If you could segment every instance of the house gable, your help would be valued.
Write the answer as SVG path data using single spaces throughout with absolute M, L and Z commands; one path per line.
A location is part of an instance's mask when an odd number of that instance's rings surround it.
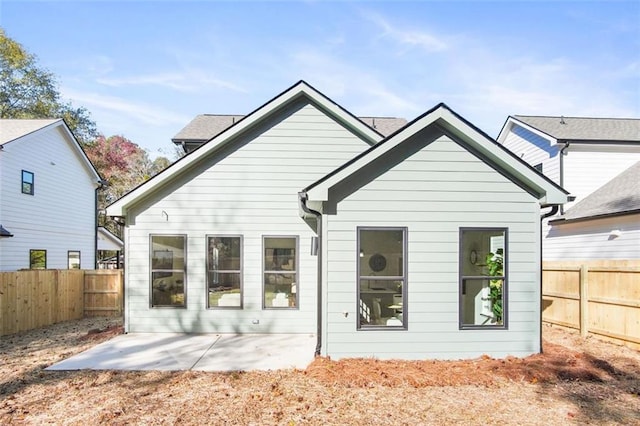
M 417 134 L 421 142 L 428 143 L 444 134 L 481 159 L 499 173 L 504 175 L 535 197 L 543 206 L 566 203 L 567 199 L 567 192 L 544 176 L 538 173 L 512 153 L 505 149 L 443 104 L 440 104 L 412 122 L 396 133 L 353 159 L 338 169 L 303 190 L 311 202 L 329 201 L 329 190 L 356 175 L 376 170 L 381 174 L 385 170 L 379 167 L 389 159 L 396 164 L 422 147 L 418 144 L 414 147 Z
M 128 208 L 143 199 L 153 197 L 153 192 L 164 185 L 169 184 L 190 169 L 198 169 L 211 155 L 226 155 L 236 149 L 236 144 L 242 144 L 251 139 L 252 135 L 257 135 L 267 126 L 279 120 L 280 115 L 285 115 L 289 114 L 301 105 L 309 104 L 337 123 L 353 135 L 367 144 L 372 145 L 380 141 L 384 137 L 302 80 L 250 114 L 239 120 L 205 144 L 184 157 L 148 181 L 139 186 L 108 207 L 106 212 L 111 216 L 125 216 Z M 313 132 L 313 127 L 309 127 L 307 122 L 307 127 L 301 130 Z

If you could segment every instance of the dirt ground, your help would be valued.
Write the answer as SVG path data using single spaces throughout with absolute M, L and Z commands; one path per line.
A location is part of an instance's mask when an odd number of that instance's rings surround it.
M 135 372 L 101 371 L 52 372 L 42 370 L 52 364 L 84 350 L 121 332 L 119 320 L 96 318 L 58 324 L 47 328 L 0 338 L 0 424 L 123 424 L 308 425 L 389 425 L 494 424 L 525 425 L 552 424 L 640 424 L 640 352 L 590 338 L 585 340 L 575 334 L 556 327 L 544 327 L 544 353 L 523 359 L 511 358 L 504 360 L 485 358 L 468 361 L 429 361 L 407 362 L 366 359 L 334 361 L 318 357 L 306 370 L 284 370 L 269 372 L 208 373 L 202 372 Z

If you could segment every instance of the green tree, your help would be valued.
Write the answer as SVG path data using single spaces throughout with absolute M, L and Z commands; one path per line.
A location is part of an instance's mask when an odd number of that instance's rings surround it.
M 23 46 L 7 36 L 4 30 L 0 27 L 0 118 L 63 118 L 81 144 L 86 145 L 96 137 L 98 133 L 95 122 L 91 119 L 88 111 L 82 107 L 76 108 L 69 103 L 61 99 L 56 78 L 52 73 L 38 66 L 36 56 L 26 51 Z

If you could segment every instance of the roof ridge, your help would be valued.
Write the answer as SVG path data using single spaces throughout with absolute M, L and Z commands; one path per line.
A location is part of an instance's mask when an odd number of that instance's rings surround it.
M 623 117 L 593 117 L 579 116 L 557 115 L 525 115 L 515 114 L 511 117 L 518 118 L 543 118 L 558 119 L 562 118 L 567 119 L 577 119 L 600 120 L 640 120 L 640 118 L 630 117 L 629 118 Z

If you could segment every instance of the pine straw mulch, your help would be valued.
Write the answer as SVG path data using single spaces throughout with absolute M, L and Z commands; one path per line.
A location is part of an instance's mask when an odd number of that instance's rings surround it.
M 306 370 L 220 373 L 193 372 L 43 371 L 45 367 L 103 341 L 121 332 L 119 320 L 97 318 L 59 324 L 46 328 L 0 338 L 0 424 L 243 424 L 270 425 L 379 424 L 383 425 L 414 424 L 640 424 L 640 352 L 592 339 L 583 339 L 577 334 L 554 327 L 544 327 L 544 353 L 525 358 L 492 359 L 487 357 L 466 361 L 381 361 L 370 359 L 333 360 L 318 357 Z

